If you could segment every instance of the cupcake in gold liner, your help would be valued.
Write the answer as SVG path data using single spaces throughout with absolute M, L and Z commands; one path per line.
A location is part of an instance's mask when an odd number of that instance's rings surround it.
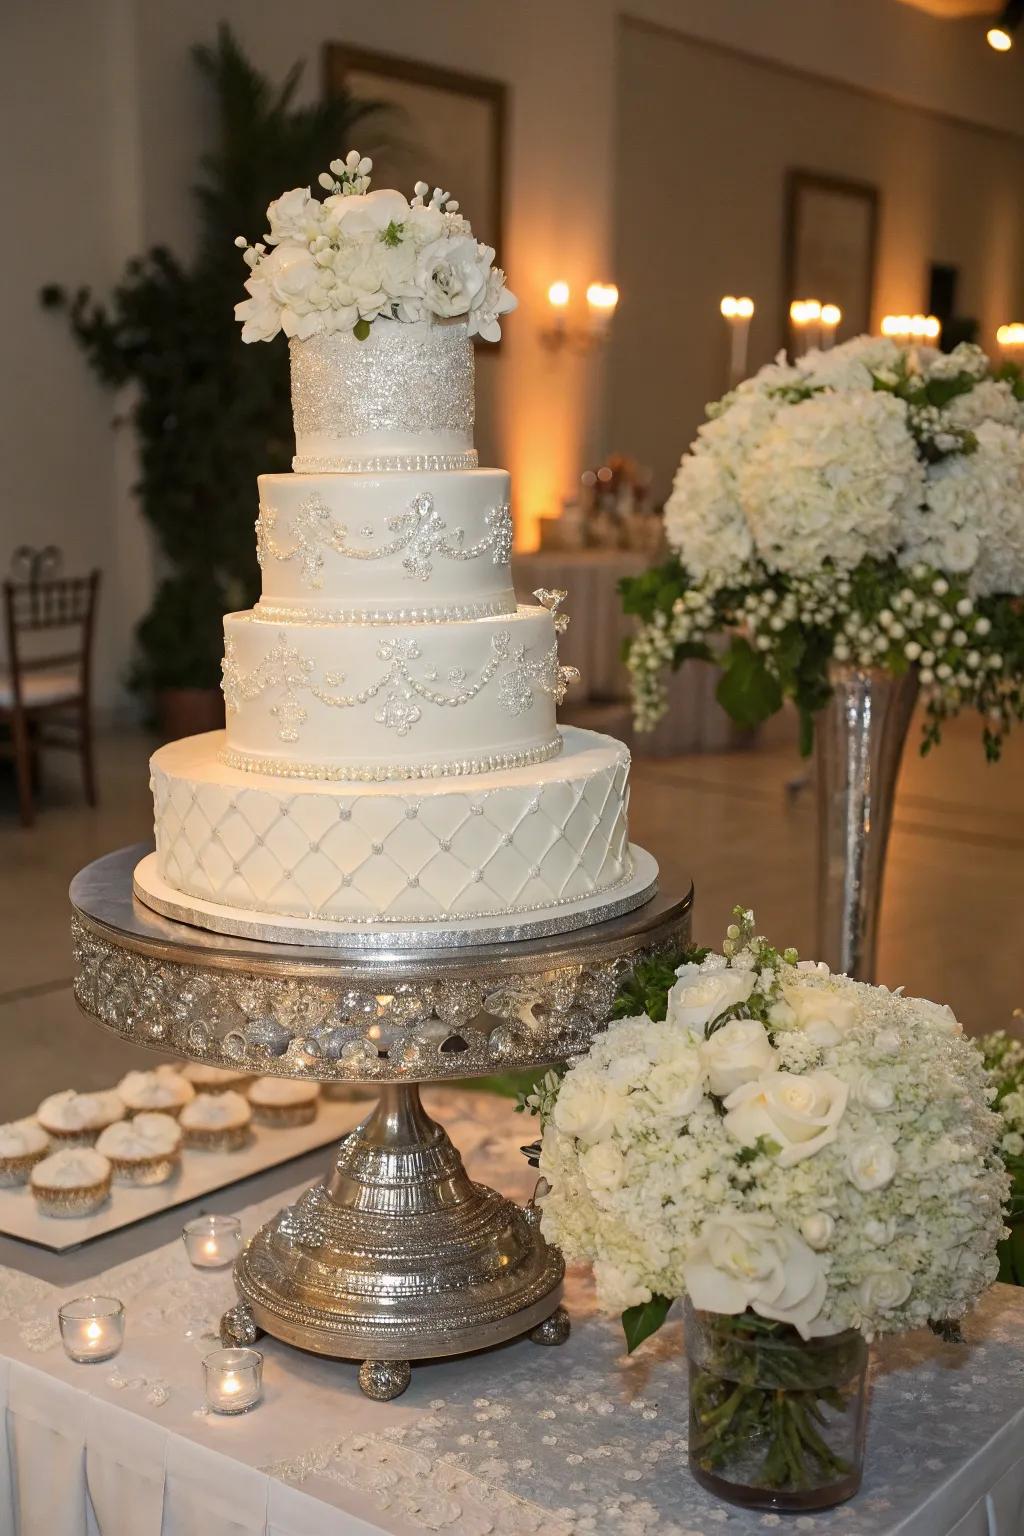
M 118 1083 L 117 1090 L 130 1116 L 145 1112 L 157 1112 L 176 1116 L 183 1106 L 195 1096 L 195 1087 L 173 1066 L 165 1063 L 152 1070 L 130 1072 Z
M 116 1090 L 82 1093 L 69 1089 L 49 1096 L 40 1104 L 35 1117 L 54 1145 L 59 1148 L 93 1145 L 101 1130 L 125 1117 L 125 1105 Z
M 248 1101 L 234 1089 L 215 1094 L 200 1092 L 182 1108 L 179 1119 L 185 1146 L 196 1150 L 229 1151 L 243 1147 L 249 1139 L 252 1114 Z
M 115 1123 L 102 1132 L 96 1144 L 96 1150 L 110 1161 L 114 1183 L 141 1186 L 161 1184 L 170 1179 L 180 1164 L 182 1133 L 176 1118 L 171 1114 L 143 1111 L 130 1120 Z
M 253 1074 L 230 1068 L 224 1068 L 198 1063 L 187 1063 L 180 1068 L 180 1074 L 198 1092 L 212 1094 L 223 1092 L 229 1089 L 241 1090 L 252 1078 Z
M 254 1121 L 270 1127 L 284 1128 L 308 1124 L 316 1117 L 320 1095 L 320 1086 L 313 1082 L 285 1079 L 269 1076 L 258 1078 L 250 1084 L 247 1093 Z
M 50 1146 L 49 1137 L 35 1119 L 28 1118 L 0 1125 L 0 1187 L 10 1188 L 27 1183 L 33 1167 L 46 1156 Z
M 110 1161 L 91 1147 L 62 1148 L 43 1159 L 31 1170 L 30 1186 L 40 1211 L 45 1215 L 64 1218 L 85 1216 L 99 1209 L 109 1197 L 112 1171 Z

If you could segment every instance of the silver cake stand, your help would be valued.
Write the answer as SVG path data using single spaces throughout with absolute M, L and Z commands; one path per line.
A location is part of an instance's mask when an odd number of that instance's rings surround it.
M 71 883 L 76 998 L 81 1010 L 127 1040 L 239 1071 L 332 1083 L 379 1084 L 378 1104 L 338 1148 L 331 1173 L 252 1237 L 234 1267 L 240 1302 L 221 1322 L 225 1342 L 253 1342 L 262 1331 L 315 1353 L 361 1361 L 359 1383 L 366 1395 L 384 1400 L 402 1393 L 410 1380 L 410 1362 L 474 1351 L 528 1333 L 537 1343 L 562 1343 L 570 1324 L 561 1306 L 562 1256 L 544 1241 L 533 1201 L 524 1208 L 468 1178 L 455 1145 L 421 1105 L 419 1084 L 553 1064 L 584 1051 L 609 1019 L 618 987 L 640 959 L 681 946 L 689 937 L 693 892 L 674 902 L 659 894 L 635 911 L 562 935 L 439 950 L 316 948 L 225 936 L 163 917 L 133 897 L 132 875 L 145 847 L 120 850 L 90 864 Z

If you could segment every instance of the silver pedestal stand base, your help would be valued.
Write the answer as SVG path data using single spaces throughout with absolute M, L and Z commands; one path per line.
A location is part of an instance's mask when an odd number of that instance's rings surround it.
M 294 946 L 215 934 L 164 918 L 132 897 L 132 873 L 144 849 L 133 848 L 97 860 L 71 883 L 77 1000 L 81 1010 L 129 1040 L 235 1070 L 336 1083 L 378 1083 L 380 1100 L 361 1125 L 341 1142 L 331 1174 L 257 1232 L 235 1263 L 239 1303 L 221 1321 L 225 1343 L 252 1343 L 261 1331 L 318 1354 L 362 1361 L 358 1382 L 366 1395 L 386 1400 L 408 1386 L 411 1361 L 468 1353 L 527 1333 L 538 1344 L 559 1345 L 569 1336 L 569 1320 L 561 1306 L 562 1256 L 544 1241 L 533 1202 L 524 1208 L 468 1178 L 455 1146 L 419 1102 L 419 1083 L 550 1064 L 585 1049 L 610 1017 L 618 988 L 639 960 L 677 948 L 688 940 L 692 894 L 674 903 L 659 895 L 638 910 L 573 933 L 444 951 L 358 950 Z

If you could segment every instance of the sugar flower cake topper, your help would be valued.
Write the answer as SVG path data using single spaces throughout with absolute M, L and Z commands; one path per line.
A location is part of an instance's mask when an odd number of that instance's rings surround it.
M 299 339 L 351 329 L 360 341 L 369 336 L 372 323 L 381 317 L 400 322 L 465 319 L 469 333 L 490 341 L 500 340 L 500 317 L 518 302 L 505 286 L 505 273 L 494 265 L 495 250 L 476 239 L 469 223 L 447 191 L 417 181 L 411 201 L 394 189 L 369 190 L 372 161 L 353 150 L 317 178 L 328 195 L 319 202 L 305 186 L 285 192 L 267 207 L 269 229 L 262 240 L 251 245 L 243 235 L 235 240 L 251 273 L 244 284 L 249 297 L 234 307 L 244 342 L 270 341 L 280 332 Z

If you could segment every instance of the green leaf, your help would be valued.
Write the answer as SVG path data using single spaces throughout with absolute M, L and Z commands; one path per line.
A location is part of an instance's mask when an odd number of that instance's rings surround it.
M 366 319 L 362 319 L 358 320 L 353 328 L 353 333 L 356 339 L 360 341 L 366 340 L 370 334 L 370 324 Z
M 723 674 L 716 692 L 718 701 L 734 721 L 741 726 L 752 727 L 761 723 L 781 707 L 782 695 L 778 681 L 768 672 L 761 656 L 744 639 L 736 638 L 733 642 L 723 661 Z
M 656 1294 L 649 1301 L 627 1309 L 621 1315 L 622 1324 L 627 1346 L 627 1352 L 631 1354 L 644 1340 L 656 1332 L 663 1325 L 673 1300 Z

